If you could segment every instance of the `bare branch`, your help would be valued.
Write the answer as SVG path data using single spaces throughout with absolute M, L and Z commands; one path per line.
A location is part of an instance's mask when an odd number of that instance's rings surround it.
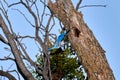
M 35 66 L 35 64 L 29 56 L 22 44 L 18 41 L 20 40 L 16 40 L 19 45 L 24 53 L 26 57 L 26 59 L 30 62 L 32 66 Z
M 3 0 L 6 5 L 8 6 L 8 4 L 6 0 Z
M 82 1 L 83 0 L 79 0 L 79 1 L 76 6 L 76 10 L 78 10 L 80 5 Z
M 33 1 L 33 0 L 29 2 L 32 2 L 31 6 L 29 7 L 31 7 L 35 4 L 37 0 Z
M 6 72 L 13 72 L 17 73 L 18 77 L 18 80 L 22 80 L 20 78 L 19 72 L 18 74 L 18 71 L 14 70 L 11 70 Z
M 13 62 L 8 68 L 7 71 L 11 70 L 10 69 L 14 64 Z
M 25 66 L 25 64 L 24 64 L 22 59 L 20 55 L 21 53 L 17 47 L 16 42 L 15 44 L 14 38 L 10 32 L 7 26 L 4 21 L 2 16 L 0 14 L 0 24 L 2 27 L 2 29 L 4 33 L 10 44 L 10 47 L 13 54 L 15 58 L 16 62 L 16 63 L 18 70 L 23 77 L 27 80 L 29 80 L 33 79 L 34 80 L 34 77 L 32 75 Z
M 53 16 L 52 21 L 53 19 L 53 23 L 48 32 L 50 32 L 54 26 L 55 25 L 55 21 Z
M 108 5 L 83 5 L 85 6 L 81 6 L 80 8 L 91 7 L 106 7 Z
M 30 8 L 29 1 L 27 0 L 25 0 L 27 4 L 27 6 L 29 6 Z
M 20 38 L 24 39 L 22 38 L 29 38 L 34 39 L 36 38 L 28 35 L 24 36 L 19 36 L 21 35 L 17 36 L 18 40 Z
M 4 16 L 6 13 L 6 11 L 1 1 L 0 2 L 1 7 L 0 9 L 2 12 Z
M 53 15 L 52 14 L 48 20 L 48 24 L 47 22 L 46 29 L 44 42 L 45 44 L 48 40 L 48 36 L 49 32 L 48 31 L 50 24 L 50 23 L 52 19 Z
M 41 69 L 43 68 L 39 66 L 35 66 L 37 65 L 29 56 L 22 44 L 21 44 L 19 40 L 16 40 L 19 45 L 24 53 L 25 55 L 24 57 L 23 55 L 24 59 L 26 59 L 33 67 L 34 65 L 34 68 L 39 72 L 40 72 L 44 69 Z M 43 73 L 39 73 L 41 74 Z M 38 67 L 39 67 L 39 68 L 38 69 Z M 40 70 L 41 70 L 41 71 L 40 71 Z
M 15 59 L 8 57 L 4 57 L 6 58 L 0 58 L 1 62 L 2 61 L 10 60 L 15 61 Z
M 8 41 L 6 41 L 4 37 L 0 34 L 0 41 L 1 41 L 6 44 L 9 45 Z
M 20 0 L 21 2 L 26 8 L 33 17 L 35 22 L 35 28 L 36 26 L 35 33 L 36 39 L 41 46 L 42 47 L 44 47 L 44 45 L 41 38 L 39 36 L 39 29 L 38 20 L 35 14 L 30 7 L 25 4 L 22 0 Z
M 7 6 L 10 7 L 11 7 L 21 3 L 22 2 L 18 2 L 16 3 L 14 3 Z
M 2 70 L 0 70 L 0 75 L 6 77 L 10 80 L 16 80 L 16 78 L 14 76 L 7 72 Z
M 57 39 L 57 35 L 55 34 L 49 34 L 49 36 L 53 38 L 55 41 Z
M 25 14 L 18 9 L 12 9 L 18 11 L 22 16 L 23 14 L 23 16 L 29 24 L 33 27 L 35 27 L 35 25 L 33 25 L 29 19 L 25 16 Z
M 41 3 L 43 3 L 43 5 L 48 7 L 46 4 L 46 0 L 42 1 L 44 0 L 40 0 Z
M 19 1 L 21 1 L 21 5 L 22 3 L 25 7 L 33 17 L 34 18 L 36 27 L 38 27 L 38 23 L 37 18 L 35 14 L 29 6 L 21 0 Z
M 41 27 L 42 24 L 45 13 L 46 6 L 44 5 L 43 11 L 41 16 L 40 25 Z M 40 1 L 41 1 L 42 0 L 40 0 Z
M 41 28 L 40 23 L 40 19 L 39 10 L 35 2 L 34 2 L 37 13 L 38 23 L 38 24 Z
M 5 8 L 0 0 L 1 7 L 2 6 L 1 10 L 8 23 L 10 27 L 11 32 L 14 33 L 12 27 L 11 23 L 8 17 L 7 10 L 5 10 Z
M 15 59 L 10 57 L 11 55 L 10 53 L 9 55 L 4 57 L 5 58 L 0 58 L 1 62 L 2 61 L 10 60 L 15 61 Z
M 36 3 L 35 4 L 35 0 L 34 2 L 35 8 L 37 12 L 37 15 L 39 28 L 40 33 L 43 35 L 42 31 L 41 30 L 45 31 L 45 29 L 43 28 L 45 28 L 42 23 L 43 19 L 42 21 L 42 17 L 40 21 L 40 19 L 39 10 Z M 43 12 L 45 11 L 44 9 Z M 45 14 L 44 12 L 43 14 Z

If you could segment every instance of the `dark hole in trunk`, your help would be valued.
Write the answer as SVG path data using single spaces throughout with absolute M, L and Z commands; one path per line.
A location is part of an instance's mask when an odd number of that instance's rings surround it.
M 80 31 L 76 28 L 74 28 L 75 37 L 79 37 L 80 33 Z

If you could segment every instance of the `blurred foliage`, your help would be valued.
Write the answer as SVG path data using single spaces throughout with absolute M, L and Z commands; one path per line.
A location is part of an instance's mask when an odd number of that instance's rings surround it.
M 51 65 L 50 63 L 51 67 L 51 71 L 57 73 L 63 73 L 64 74 L 63 79 L 64 79 L 67 80 L 65 79 L 69 80 L 74 79 L 81 80 L 85 80 L 85 79 L 81 66 L 83 65 L 80 65 L 77 58 L 76 59 L 76 55 L 70 54 L 71 53 L 70 49 L 66 48 L 68 49 L 66 49 L 62 52 L 57 54 L 52 55 L 51 59 L 50 57 Z

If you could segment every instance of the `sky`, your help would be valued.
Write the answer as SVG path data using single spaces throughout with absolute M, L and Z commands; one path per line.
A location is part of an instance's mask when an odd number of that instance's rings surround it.
M 80 8 L 79 11 L 81 11 L 83 15 L 84 20 L 86 23 L 90 28 L 93 32 L 95 36 L 103 48 L 106 52 L 106 54 L 105 52 L 109 64 L 113 72 L 116 79 L 117 80 L 119 80 L 120 78 L 119 73 L 120 75 L 120 63 L 119 65 L 120 57 L 120 53 L 119 55 L 120 46 L 119 48 L 120 42 L 120 35 L 119 37 L 120 31 L 120 10 L 117 8 L 120 8 L 120 4 L 119 6 L 120 1 L 118 0 L 115 1 L 111 0 L 83 0 L 82 4 L 80 5 L 82 6 L 86 5 L 90 5 L 95 4 L 95 5 L 104 4 L 108 6 L 104 8 L 102 7 L 90 7 Z M 14 30 L 18 31 L 24 31 L 25 34 L 32 34 L 30 35 L 34 34 L 31 32 L 32 28 L 28 28 L 26 22 L 27 21 L 23 21 L 20 25 L 17 24 L 21 23 L 19 22 L 25 19 L 17 13 L 13 13 L 15 14 L 11 14 L 9 15 L 13 17 L 9 17 L 15 22 L 11 22 L 14 24 Z M 35 46 L 30 46 L 32 47 L 28 48 L 28 52 L 30 50 L 31 57 L 36 55 L 32 53 L 37 53 L 38 50 L 33 47 Z M 0 52 L 4 52 L 2 51 L 5 49 L 1 48 L 6 46 L 1 43 L 0 44 Z M 72 0 L 74 5 L 75 5 L 77 0 Z M 28 42 L 28 40 L 24 40 L 24 42 Z M 34 44 L 32 43 L 30 44 L 28 44 L 28 46 Z M 6 50 L 4 53 L 8 54 L 8 53 Z M 21 8 L 22 10 L 22 7 L 18 8 L 20 9 Z M 4 64 L 5 63 L 0 63 L 0 64 Z M 0 32 L 1 33 L 2 33 L 1 29 Z M 1 53 L 0 57 L 2 55 Z M 15 19 L 18 18 L 20 19 Z M 21 32 L 20 34 L 22 34 Z M 32 22 L 32 19 L 31 20 Z

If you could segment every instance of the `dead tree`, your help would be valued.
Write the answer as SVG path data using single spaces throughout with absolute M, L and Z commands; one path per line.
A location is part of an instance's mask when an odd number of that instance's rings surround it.
M 0 1 L 0 29 L 3 31 L 4 35 L 0 34 L 0 41 L 6 45 L 9 46 L 11 52 L 14 57 L 15 58 L 10 58 L 12 57 L 8 56 L 3 59 L 0 58 L 0 61 L 5 60 L 3 61 L 12 60 L 16 64 L 17 70 L 25 80 L 35 80 L 35 78 L 34 77 L 25 64 L 24 60 L 28 62 L 31 66 L 33 66 L 36 71 L 39 74 L 37 75 L 42 75 L 44 80 L 51 80 L 56 78 L 56 74 L 51 74 L 50 66 L 50 62 L 48 53 L 48 42 L 50 34 L 51 29 L 53 28 L 55 24 L 54 19 L 53 20 L 54 15 L 62 22 L 65 27 L 66 30 L 69 31 L 68 36 L 69 40 L 76 52 L 76 53 L 84 68 L 87 73 L 89 80 L 114 80 L 114 76 L 111 69 L 110 68 L 105 56 L 105 52 L 100 45 L 94 36 L 92 32 L 88 27 L 83 20 L 82 13 L 77 11 L 79 8 L 80 3 L 81 5 L 82 0 L 79 1 L 75 10 L 71 1 L 72 0 L 56 0 L 55 4 L 54 2 L 53 4 L 51 0 L 48 0 L 48 6 L 46 0 L 20 0 L 17 2 L 10 4 L 8 4 L 6 0 L 2 0 L 4 1 Z M 13 9 L 19 12 L 21 14 L 34 30 L 34 36 L 29 35 L 25 35 L 23 36 L 14 32 L 13 27 L 9 18 L 8 13 L 9 10 L 8 9 L 12 7 L 12 10 L 16 5 L 21 6 L 23 6 L 28 12 L 33 20 L 33 22 L 28 19 L 25 15 L 26 14 L 18 9 Z M 41 47 L 37 47 L 40 49 L 40 53 L 42 54 L 44 64 L 42 66 L 38 64 L 30 58 L 29 53 L 26 49 L 24 45 L 22 44 L 22 40 L 27 38 L 28 40 L 28 38 L 33 40 Z M 9 78 L 8 75 L 11 76 L 11 79 L 14 80 L 14 77 L 11 75 L 3 71 L 0 72 L 1 73 L 5 73 L 4 76 L 8 77 L 10 80 L 10 76 Z M 43 11 L 40 11 L 39 7 L 37 4 L 39 3 L 43 5 Z M 46 24 L 43 23 L 43 20 L 45 15 L 47 15 L 50 17 L 46 19 Z M 51 13 L 52 14 L 45 14 L 46 7 L 48 9 L 50 9 Z M 41 17 L 39 13 L 39 11 L 41 13 Z M 4 75 L 2 74 L 0 74 L 0 75 Z M 7 5 L 6 7 L 4 6 Z M 50 22 L 53 21 L 52 23 Z M 59 78 L 58 76 L 57 79 Z
M 22 77 L 26 80 L 35 80 L 34 76 L 33 76 L 28 67 L 25 63 L 25 61 L 30 64 L 30 66 L 34 67 L 34 68 L 39 75 L 42 75 L 44 80 L 51 80 L 51 76 L 50 65 L 48 54 L 48 45 L 46 45 L 48 41 L 48 38 L 50 30 L 48 31 L 49 28 L 52 29 L 50 25 L 50 21 L 52 20 L 53 16 L 48 14 L 47 15 L 49 16 L 48 21 L 46 19 L 46 24 L 43 24 L 43 16 L 46 15 L 45 12 L 46 7 L 46 2 L 41 0 L 40 1 L 36 0 L 21 0 L 17 2 L 14 2 L 10 4 L 7 1 L 3 0 L 4 1 L 0 1 L 0 28 L 3 32 L 4 36 L 0 34 L 0 41 L 5 44 L 5 45 L 9 47 L 9 49 L 11 52 L 14 58 L 11 58 L 11 56 L 4 57 L 4 59 L 0 58 L 0 62 L 1 61 L 5 60 L 3 61 L 12 60 L 16 64 L 17 70 Z M 9 15 L 8 13 L 9 11 L 7 10 L 11 9 L 11 6 L 13 11 L 16 11 L 20 13 L 30 25 L 33 29 L 34 33 L 34 36 L 29 35 L 25 35 L 23 36 L 19 34 L 15 33 L 15 31 L 13 29 L 13 25 L 12 25 L 8 15 Z M 42 66 L 38 64 L 30 58 L 30 54 L 27 51 L 24 43 L 24 46 L 21 40 L 26 39 L 27 38 L 34 40 L 34 43 L 36 40 L 37 45 L 41 46 L 37 48 L 41 49 L 40 50 L 40 53 L 43 54 L 43 66 Z M 14 6 L 20 6 L 22 5 L 28 12 L 33 19 L 33 22 L 32 22 L 26 17 L 25 13 L 18 9 L 14 7 Z M 43 8 L 41 12 L 41 17 L 39 13 L 41 9 L 38 9 L 38 7 L 37 3 L 42 4 L 43 6 Z M 44 34 L 40 34 L 40 31 L 44 32 L 42 33 Z M 7 76 L 9 74 L 5 74 L 7 78 Z M 14 8 L 13 10 L 13 6 Z M 35 13 L 34 11 L 35 9 Z M 44 37 L 41 37 L 42 36 Z M 43 38 L 45 39 L 42 39 Z
M 87 73 L 88 77 L 89 80 L 114 80 L 114 76 L 110 67 L 106 59 L 105 52 L 98 42 L 94 36 L 92 32 L 83 20 L 82 13 L 77 11 L 78 7 L 76 9 L 74 8 L 72 3 L 71 0 L 58 0 L 54 3 L 53 4 L 51 0 L 49 0 L 48 5 L 50 9 L 52 14 L 53 14 L 62 22 L 66 29 L 66 30 L 70 30 L 69 34 L 68 32 L 68 37 L 73 48 L 75 49 L 76 53 L 84 68 Z M 78 5 L 79 7 L 79 4 Z
M 5 33 L 7 40 L 8 38 L 9 45 L 13 54 L 15 58 L 15 62 L 17 66 L 18 70 L 24 78 L 24 79 L 29 80 L 34 80 L 33 76 L 32 75 L 27 69 L 25 66 L 25 65 L 20 55 L 21 53 L 17 47 L 17 46 L 14 40 L 15 40 L 15 36 L 12 35 L 14 34 L 11 34 L 8 28 L 3 19 L 1 15 L 0 16 L 0 26 L 4 32 L 4 35 Z

